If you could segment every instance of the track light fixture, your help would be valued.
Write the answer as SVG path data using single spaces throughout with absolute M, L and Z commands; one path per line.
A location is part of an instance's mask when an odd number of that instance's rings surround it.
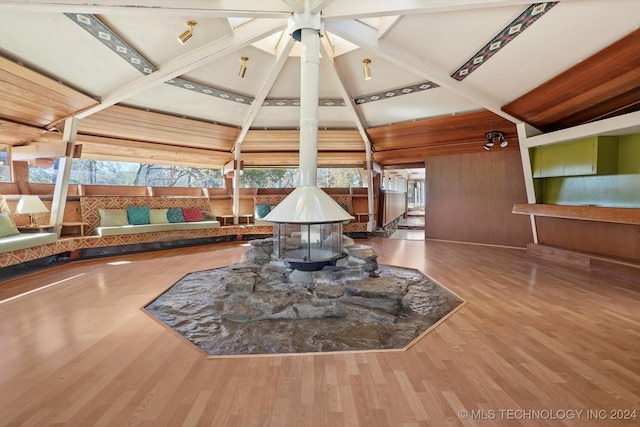
M 246 62 L 250 59 L 248 57 L 242 56 L 241 58 L 240 56 L 241 65 L 239 70 L 238 75 L 240 78 L 244 78 L 247 70 Z
M 365 80 L 369 80 L 372 78 L 372 74 L 369 65 L 371 62 L 371 60 L 367 58 L 363 59 L 364 68 L 363 66 L 364 76 Z
M 187 21 L 186 24 L 189 29 L 184 31 L 181 35 L 178 36 L 178 39 L 181 44 L 185 44 L 193 35 L 193 31 L 196 26 L 197 26 L 197 22 L 195 21 Z
M 490 150 L 490 148 L 497 144 L 502 148 L 508 147 L 508 141 L 504 137 L 504 132 L 500 131 L 490 131 L 486 132 L 484 136 L 487 141 L 483 147 L 486 150 Z

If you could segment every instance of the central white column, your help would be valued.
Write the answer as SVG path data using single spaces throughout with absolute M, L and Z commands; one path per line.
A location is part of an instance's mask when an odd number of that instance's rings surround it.
M 319 81 L 319 33 L 316 29 L 302 28 L 301 33 L 301 78 L 300 137 L 299 160 L 300 186 L 317 186 L 318 121 Z

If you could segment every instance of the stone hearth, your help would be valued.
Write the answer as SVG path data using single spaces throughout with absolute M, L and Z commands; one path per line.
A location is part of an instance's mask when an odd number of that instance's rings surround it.
M 377 254 L 370 246 L 356 244 L 345 236 L 345 257 L 335 266 L 312 272 L 293 270 L 284 262 L 272 260 L 273 239 L 251 240 L 252 248 L 246 253 L 244 262 L 222 268 L 192 273 L 186 276 L 145 308 L 149 313 L 210 355 L 233 354 L 291 353 L 404 348 L 436 322 L 460 304 L 461 300 L 417 270 L 377 264 Z

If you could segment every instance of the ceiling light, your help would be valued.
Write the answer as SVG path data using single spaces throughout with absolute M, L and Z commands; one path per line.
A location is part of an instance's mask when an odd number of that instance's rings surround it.
M 189 29 L 184 31 L 179 37 L 178 35 L 178 39 L 181 44 L 185 44 L 193 35 L 193 31 L 196 26 L 197 26 L 197 22 L 195 21 L 187 21 L 186 24 L 189 28 Z
M 488 150 L 496 144 L 503 148 L 508 146 L 508 141 L 504 137 L 504 132 L 500 131 L 490 131 L 485 133 L 484 137 L 488 140 L 483 147 L 486 150 Z
M 369 65 L 371 62 L 371 60 L 367 58 L 363 59 L 364 68 L 363 66 L 364 76 L 365 80 L 369 80 L 372 78 L 372 74 Z
M 241 65 L 239 70 L 238 75 L 240 78 L 244 78 L 247 70 L 246 62 L 250 59 L 248 57 L 242 56 L 241 58 L 240 56 Z

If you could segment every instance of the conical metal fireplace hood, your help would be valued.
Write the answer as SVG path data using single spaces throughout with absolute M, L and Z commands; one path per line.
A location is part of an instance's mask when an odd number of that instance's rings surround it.
M 320 223 L 350 220 L 354 218 L 346 212 L 339 204 L 321 189 L 315 186 L 301 186 L 297 188 L 272 210 L 264 219 L 268 221 L 290 223 Z

